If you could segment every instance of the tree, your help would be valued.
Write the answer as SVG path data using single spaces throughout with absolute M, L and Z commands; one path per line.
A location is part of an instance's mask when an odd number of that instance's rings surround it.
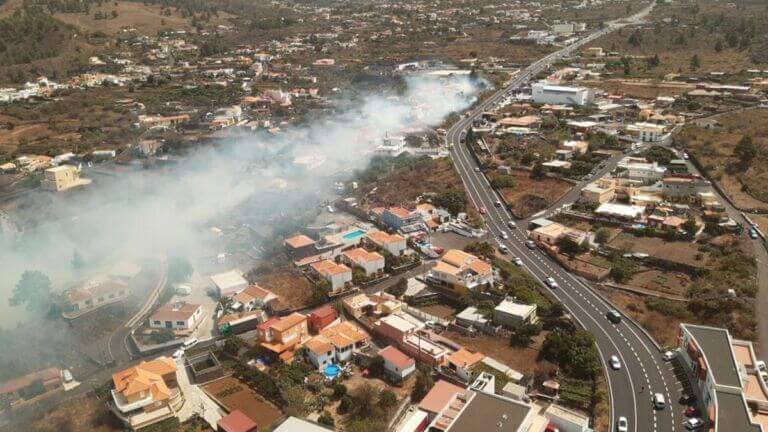
M 519 326 L 513 330 L 510 340 L 510 345 L 518 347 L 525 347 L 530 345 L 532 338 L 539 334 L 542 328 L 540 324 L 525 323 Z
M 660 60 L 658 54 L 655 54 L 655 55 L 647 60 L 647 64 L 649 68 L 655 68 L 659 66 L 660 64 Z
M 465 211 L 467 200 L 465 193 L 463 191 L 453 188 L 449 188 L 435 197 L 435 204 L 443 208 L 455 216 L 459 213 Z
M 695 53 L 691 58 L 690 62 L 690 66 L 692 71 L 698 70 L 701 66 L 701 62 L 699 56 Z
M 630 34 L 628 41 L 629 44 L 636 48 L 640 46 L 642 42 L 642 37 L 640 33 L 636 30 Z
M 464 247 L 464 251 L 475 255 L 483 258 L 492 259 L 495 257 L 495 249 L 491 243 L 485 242 L 473 242 Z
M 51 307 L 51 281 L 45 274 L 39 271 L 25 271 L 16 285 L 9 300 L 9 305 L 14 307 L 24 304 L 27 311 L 42 313 L 48 313 Z
M 419 402 L 427 394 L 434 384 L 434 380 L 429 373 L 430 372 L 419 369 L 416 373 L 416 378 L 412 392 L 411 397 L 414 402 Z
M 386 412 L 397 405 L 397 397 L 394 392 L 386 388 L 381 390 L 379 394 L 379 399 L 378 404 L 380 408 Z
M 373 412 L 375 411 L 378 393 L 375 387 L 368 383 L 364 383 L 364 384 L 350 392 L 350 396 L 352 400 L 353 404 L 351 408 L 351 413 L 354 418 L 365 418 L 370 417 Z
M 687 233 L 692 234 L 696 232 L 697 228 L 698 227 L 695 219 L 693 218 L 688 218 L 681 226 Z
M 537 161 L 535 165 L 534 165 L 531 173 L 531 177 L 534 179 L 542 179 L 545 175 L 545 170 L 541 162 Z
M 558 244 L 560 252 L 566 255 L 574 256 L 582 252 L 582 249 L 580 244 L 571 238 L 566 236 L 560 240 L 559 244 Z
M 603 244 L 607 242 L 610 238 L 611 232 L 609 229 L 605 228 L 600 228 L 596 231 L 595 236 L 595 242 L 601 244 Z
M 347 387 L 343 384 L 339 383 L 335 383 L 332 388 L 333 392 L 331 397 L 336 400 L 340 399 L 346 395 L 347 393 Z
M 624 56 L 626 57 L 622 57 L 621 61 L 623 66 L 623 71 L 624 75 L 630 75 L 631 73 L 631 61 L 628 57 Z
M 739 141 L 734 149 L 734 155 L 738 157 L 742 163 L 748 166 L 752 161 L 758 154 L 758 148 L 753 141 L 752 136 L 745 135 Z
M 319 424 L 327 426 L 331 428 L 334 428 L 335 424 L 334 418 L 332 416 L 328 411 L 323 411 L 322 415 L 317 420 Z
M 393 286 L 388 289 L 388 292 L 398 298 L 400 298 L 406 292 L 408 285 L 408 279 L 401 277 Z
M 224 352 L 225 352 L 233 356 L 237 356 L 240 350 L 246 343 L 239 337 L 235 335 L 229 335 L 225 340 L 223 348 Z
M 588 332 L 581 330 L 570 331 L 559 328 L 548 334 L 542 346 L 541 354 L 543 358 L 558 365 L 569 375 L 579 379 L 585 379 L 592 378 L 600 369 L 599 355 L 596 350 L 593 336 Z

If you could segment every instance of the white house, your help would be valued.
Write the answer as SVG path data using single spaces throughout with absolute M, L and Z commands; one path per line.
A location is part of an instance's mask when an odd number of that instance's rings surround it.
M 536 322 L 537 318 L 536 312 L 537 308 L 535 304 L 533 305 L 523 304 L 514 302 L 512 299 L 505 299 L 494 308 L 494 322 L 502 325 L 506 327 L 514 327 L 523 324 Z
M 635 137 L 642 142 L 662 142 L 665 132 L 665 128 L 664 126 L 652 123 L 636 123 L 631 125 L 627 126 L 627 130 L 628 134 Z
M 202 319 L 202 307 L 198 304 L 193 304 L 181 302 L 169 303 L 162 306 L 149 317 L 149 326 L 156 329 L 163 328 L 173 330 L 178 330 L 185 331 L 194 330 Z
M 385 261 L 383 256 L 375 252 L 370 252 L 362 248 L 356 248 L 343 252 L 342 256 L 342 260 L 349 265 L 359 267 L 364 270 L 365 274 L 369 276 L 384 270 Z
M 618 167 L 626 169 L 626 177 L 632 180 L 639 180 L 646 184 L 650 184 L 659 181 L 663 178 L 666 171 L 667 171 L 665 167 L 661 166 L 656 162 L 651 163 L 645 162 L 636 158 L 625 158 L 619 162 Z
M 367 241 L 380 248 L 396 256 L 402 255 L 405 251 L 407 246 L 405 238 L 397 234 L 389 234 L 383 231 L 368 232 L 365 237 Z
M 258 308 L 262 309 L 278 300 L 278 296 L 270 291 L 263 288 L 256 284 L 250 285 L 242 291 L 232 296 L 232 300 L 236 303 L 235 309 L 242 307 L 244 311 L 251 311 Z
M 230 270 L 230 271 L 213 275 L 210 277 L 213 287 L 220 296 L 229 296 L 241 291 L 248 287 L 249 284 L 247 280 L 243 277 L 241 272 L 237 270 Z
M 484 354 L 477 352 L 472 352 L 462 348 L 447 357 L 447 361 L 445 367 L 466 383 L 472 380 L 474 373 L 474 368 L 485 358 Z
M 532 94 L 533 102 L 539 104 L 546 104 L 580 106 L 591 104 L 594 100 L 594 93 L 591 89 L 580 87 L 571 87 L 550 85 L 544 82 L 532 84 Z
M 353 353 L 368 346 L 369 339 L 369 335 L 358 326 L 349 321 L 344 321 L 334 325 L 320 330 L 320 334 L 307 341 L 304 345 L 307 358 L 313 365 L 320 369 L 332 363 L 347 362 L 351 360 Z
M 388 346 L 380 350 L 378 354 L 384 359 L 384 368 L 387 374 L 397 380 L 403 380 L 416 370 L 416 363 L 414 359 L 403 353 L 393 346 Z

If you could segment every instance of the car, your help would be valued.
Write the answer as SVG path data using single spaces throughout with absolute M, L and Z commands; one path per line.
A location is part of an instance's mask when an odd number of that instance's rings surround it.
M 759 360 L 755 362 L 756 368 L 756 369 L 760 371 L 766 371 L 766 364 L 763 360 Z
M 768 384 L 768 372 L 763 371 L 759 371 L 759 375 L 763 382 L 764 382 Z
M 509 236 L 505 231 L 501 231 L 500 234 L 502 239 L 508 239 L 509 237 Z
M 691 430 L 697 429 L 703 426 L 704 422 L 701 418 L 695 417 L 693 418 L 689 418 L 684 424 L 686 429 Z
M 516 229 L 517 227 L 517 226 L 514 221 L 508 221 L 507 226 L 511 229 Z
M 487 211 L 485 207 L 481 207 L 479 208 L 479 212 L 482 216 L 483 215 L 487 214 Z
M 513 261 L 515 265 L 522 266 L 523 264 L 523 262 L 521 258 L 517 257 L 513 260 Z
M 613 370 L 620 370 L 621 368 L 621 364 L 619 359 L 616 355 L 612 355 L 609 360 L 610 365 Z
M 185 352 L 184 349 L 178 349 L 173 353 L 172 357 L 174 360 L 178 360 L 182 358 L 183 357 Z
M 482 170 L 478 167 L 476 167 L 474 168 L 475 172 L 479 172 Z
M 700 414 L 700 410 L 695 407 L 691 406 L 684 411 L 685 416 L 690 417 L 699 416 Z
M 617 432 L 628 432 L 628 421 L 626 417 L 622 416 L 621 415 L 618 419 L 616 427 Z
M 689 394 L 686 393 L 681 396 L 679 400 L 680 403 L 686 405 L 690 405 L 696 402 L 697 399 L 695 395 Z
M 660 409 L 664 409 L 666 405 L 666 402 L 664 396 L 660 393 L 654 393 L 652 397 L 652 401 L 654 408 L 660 410 Z
M 187 339 L 183 344 L 184 351 L 185 350 L 190 349 L 199 343 L 199 341 L 198 339 L 193 337 L 194 338 Z
M 509 253 L 509 250 L 507 246 L 502 244 L 500 246 L 499 244 L 499 249 L 502 254 L 506 254 Z
M 674 360 L 677 356 L 677 352 L 675 351 L 667 351 L 663 353 L 662 358 L 665 361 L 669 361 Z
M 536 246 L 535 242 L 529 240 L 525 242 L 526 247 L 528 247 L 530 249 L 535 249 L 536 247 Z
M 749 230 L 749 237 L 752 239 L 756 239 L 759 237 L 757 231 L 753 228 Z
M 498 201 L 495 201 L 494 206 L 498 208 L 499 208 L 503 205 L 502 204 L 500 200 L 496 200 Z
M 607 316 L 608 320 L 615 324 L 616 324 L 620 323 L 622 319 L 621 315 L 618 311 L 614 310 L 610 310 L 606 313 L 606 318 Z
M 545 281 L 548 286 L 553 289 L 559 288 L 559 286 L 557 282 L 551 277 L 547 277 Z
M 73 377 L 71 371 L 67 370 L 69 369 L 64 369 L 62 372 L 62 376 L 63 380 L 65 383 L 69 383 L 73 381 Z

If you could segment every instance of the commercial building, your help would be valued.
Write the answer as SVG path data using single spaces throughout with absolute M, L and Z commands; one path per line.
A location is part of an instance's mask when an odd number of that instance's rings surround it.
M 243 290 L 248 287 L 249 283 L 243 276 L 239 270 L 230 270 L 230 271 L 217 274 L 210 276 L 212 287 L 220 296 L 230 296 L 242 291 Z
M 178 331 L 186 332 L 194 330 L 202 320 L 203 316 L 201 305 L 182 302 L 175 302 L 166 304 L 162 306 L 150 316 L 149 321 L 150 328 L 161 329 L 161 328 Z
M 584 106 L 594 102 L 594 93 L 591 89 L 580 87 L 570 87 L 551 85 L 541 82 L 532 85 L 532 94 L 533 102 L 537 104 L 570 105 L 568 106 Z
M 689 324 L 680 324 L 679 357 L 684 368 L 692 377 L 700 404 L 706 408 L 705 416 L 714 432 L 759 432 L 768 429 L 768 390 L 764 381 L 760 378 L 755 354 L 751 342 L 734 340 L 726 329 Z
M 112 397 L 111 407 L 114 413 L 129 427 L 134 430 L 174 417 L 185 401 L 177 380 L 177 369 L 173 360 L 167 357 L 161 357 L 151 361 L 143 361 L 134 367 L 115 373 L 112 377 L 114 387 L 111 391 Z

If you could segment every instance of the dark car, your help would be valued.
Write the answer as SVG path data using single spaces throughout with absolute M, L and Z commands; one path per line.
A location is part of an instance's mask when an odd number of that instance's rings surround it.
M 682 404 L 689 405 L 695 403 L 697 399 L 695 395 L 689 394 L 684 394 L 680 397 L 679 402 Z
M 618 311 L 614 310 L 611 310 L 607 312 L 606 316 L 608 320 L 615 324 L 616 324 L 620 323 L 622 319 L 621 315 Z

